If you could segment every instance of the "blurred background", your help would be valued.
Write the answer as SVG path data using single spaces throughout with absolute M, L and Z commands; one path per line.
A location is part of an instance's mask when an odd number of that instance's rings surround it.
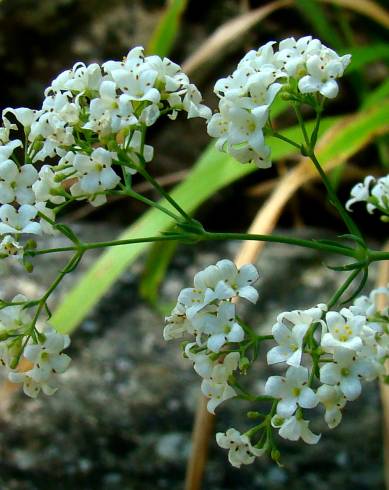
M 97 308 L 85 315 L 79 329 L 73 335 L 72 351 L 73 363 L 58 394 L 49 399 L 27 400 L 3 381 L 0 399 L 0 490 L 96 489 L 182 489 L 190 444 L 190 435 L 200 382 L 189 365 L 180 356 L 178 344 L 166 346 L 161 337 L 163 318 L 181 288 L 191 282 L 194 271 L 222 257 L 233 257 L 240 245 L 233 243 L 195 247 L 153 248 L 130 266 L 123 262 L 119 282 L 105 293 Z M 353 66 L 342 80 L 338 98 L 327 105 L 328 126 L 333 138 L 342 136 L 339 117 L 361 117 L 388 102 L 389 16 L 386 1 L 306 0 L 249 1 L 215 0 L 211 2 L 146 0 L 1 0 L 0 5 L 0 106 L 40 108 L 44 89 L 57 74 L 79 61 L 87 63 L 123 58 L 132 46 L 144 45 L 150 54 L 166 55 L 184 66 L 203 94 L 206 103 L 215 110 L 218 101 L 212 90 L 216 80 L 231 73 L 245 52 L 269 41 L 312 34 L 340 53 L 353 53 Z M 315 490 L 384 489 L 381 411 L 377 386 L 368 386 L 361 400 L 348 405 L 342 425 L 333 432 L 326 429 L 318 411 L 316 430 L 323 431 L 322 442 L 315 448 L 282 442 L 285 467 L 279 468 L 265 459 L 240 471 L 229 467 L 225 452 L 211 445 L 203 489 L 296 489 L 312 485 Z M 322 268 L 323 256 L 278 245 L 267 249 L 257 260 L 263 275 L 260 304 L 246 309 L 247 318 L 260 329 L 269 329 L 277 313 L 292 308 L 309 306 L 327 298 L 343 277 Z M 294 155 L 285 155 L 270 170 L 251 172 L 231 179 L 197 208 L 196 217 L 209 229 L 216 231 L 246 231 L 259 210 L 298 163 Z M 185 179 L 210 143 L 203 121 L 179 119 L 173 122 L 161 120 L 150 130 L 148 143 L 155 147 L 152 172 L 168 189 Z M 323 187 L 313 179 L 306 179 L 282 208 L 273 210 L 273 220 L 279 229 L 306 237 L 333 237 L 343 231 L 343 225 L 327 201 Z M 339 162 L 329 175 L 344 202 L 352 186 L 366 175 L 385 175 L 389 166 L 388 130 L 366 126 L 368 136 L 364 142 L 354 142 L 353 151 Z M 100 209 L 77 203 L 62 217 L 86 239 L 111 239 L 139 218 L 146 209 L 138 202 L 114 199 Z M 28 278 L 13 269 L 0 286 L 1 297 L 17 292 L 33 296 L 41 292 L 60 267 L 64 257 L 50 257 Z M 363 206 L 356 206 L 354 214 L 372 244 L 377 248 L 385 244 L 387 225 L 368 216 Z M 245 425 L 243 405 L 233 402 L 221 408 L 216 430 Z M 296 125 L 292 112 L 283 109 L 275 123 L 281 129 Z M 260 361 L 251 382 L 254 389 L 260 389 L 268 373 Z M 158 197 L 137 177 L 133 185 L 150 197 Z M 82 275 L 97 257 L 90 253 L 77 274 Z M 343 150 L 341 138 L 332 150 L 335 159 Z M 73 275 L 64 282 L 69 291 L 77 281 Z M 58 304 L 64 291 L 53 299 Z M 369 285 L 375 284 L 374 270 Z

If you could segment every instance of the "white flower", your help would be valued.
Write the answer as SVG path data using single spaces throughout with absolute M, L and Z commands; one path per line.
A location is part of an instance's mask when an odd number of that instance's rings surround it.
M 325 408 L 325 414 L 324 418 L 326 422 L 331 429 L 335 428 L 340 423 L 342 418 L 342 414 L 341 410 L 346 404 L 346 399 L 342 392 L 338 386 L 333 386 L 322 384 L 318 389 L 316 394 L 320 402 Z
M 389 214 L 389 176 L 385 176 L 378 179 L 377 184 L 373 188 L 371 192 L 372 199 L 376 199 L 378 202 L 378 204 L 386 214 Z M 367 207 L 371 209 L 375 208 L 374 203 L 369 203 Z
M 234 145 L 238 145 L 244 143 L 251 147 L 253 150 L 261 151 L 263 146 L 263 136 L 261 131 L 265 124 L 268 118 L 268 106 L 259 106 L 250 111 L 237 107 L 232 107 L 229 112 L 230 124 L 229 123 L 228 140 L 229 144 Z
M 103 192 L 107 190 L 114 189 L 120 181 L 120 178 L 111 167 L 113 157 L 112 153 L 102 148 L 96 148 L 90 156 L 79 153 L 75 155 L 73 163 L 74 168 L 78 171 L 80 178 L 78 182 L 72 186 L 70 190 L 72 194 L 77 197 L 85 194 L 92 197 L 91 204 L 98 205 L 106 200 L 105 195 L 99 196 L 97 200 L 93 195 L 99 192 Z
M 18 129 L 16 124 L 11 124 L 7 117 L 5 117 L 6 110 L 3 110 L 2 115 L 2 121 L 3 125 L 1 126 L 0 127 L 0 145 L 3 145 L 9 142 L 10 135 L 10 131 Z
M 39 223 L 32 221 L 36 218 L 38 211 L 34 206 L 27 204 L 23 205 L 17 210 L 9 204 L 5 204 L 0 207 L 0 234 L 14 233 L 41 234 L 41 227 Z
M 351 197 L 346 203 L 346 208 L 348 211 L 352 211 L 351 208 L 352 205 L 357 202 L 363 202 L 368 200 L 370 193 L 371 184 L 375 182 L 375 178 L 372 176 L 368 176 L 364 179 L 363 183 L 359 183 L 354 186 L 351 191 Z
M 38 177 L 38 173 L 34 167 L 30 164 L 23 165 L 20 169 L 14 161 L 8 159 L 1 162 L 0 165 L 0 203 L 2 204 L 11 203 L 16 200 L 19 204 L 30 204 L 34 203 L 35 197 L 31 187 Z
M 16 148 L 24 146 L 20 140 L 16 139 L 8 142 L 2 145 L 0 145 L 0 161 L 8 160 Z
M 319 40 L 307 36 L 299 39 L 289 38 L 279 43 L 279 51 L 274 50 L 275 42 L 271 41 L 258 49 L 248 52 L 239 63 L 237 69 L 229 76 L 216 81 L 214 89 L 219 98 L 219 113 L 214 114 L 208 123 L 208 132 L 210 136 L 217 138 L 216 149 L 227 152 L 242 163 L 255 162 L 259 168 L 267 168 L 271 166 L 270 148 L 265 144 L 262 129 L 267 122 L 270 108 L 277 95 L 285 85 L 288 91 L 293 84 L 290 79 L 294 78 L 301 93 L 319 92 L 329 98 L 335 97 L 338 91 L 338 86 L 335 80 L 341 76 L 350 61 L 350 54 L 340 57 L 333 51 L 322 45 Z
M 251 264 L 247 264 L 243 266 L 238 270 L 235 264 L 229 260 L 225 259 L 220 261 L 215 265 L 208 266 L 203 270 L 197 273 L 194 278 L 194 288 L 186 288 L 181 291 L 178 297 L 178 302 L 185 306 L 188 319 L 193 320 L 198 313 L 213 302 L 232 299 L 237 296 L 242 297 L 254 303 L 258 300 L 258 292 L 252 285 L 258 278 L 258 270 Z
M 46 89 L 45 94 L 46 95 L 51 92 L 56 92 L 70 90 L 76 92 L 83 92 L 87 90 L 98 90 L 102 77 L 101 69 L 99 65 L 95 63 L 87 66 L 80 62 L 79 62 L 74 65 L 72 69 L 60 73 L 52 83 L 50 87 Z
M 89 120 L 83 127 L 94 131 L 99 134 L 105 135 L 111 132 L 117 132 L 124 128 L 137 124 L 138 120 L 134 113 L 131 99 L 127 95 L 123 94 L 118 95 L 115 82 L 106 80 L 102 82 L 99 92 L 100 97 L 93 99 L 90 103 L 90 109 Z
M 22 332 L 29 325 L 31 321 L 31 317 L 28 309 L 23 307 L 27 300 L 27 299 L 24 295 L 18 294 L 12 299 L 12 303 L 21 303 L 19 304 L 11 305 L 0 309 L 0 327 L 6 330 L 13 330 Z
M 268 365 L 286 361 L 290 366 L 300 366 L 302 355 L 303 339 L 309 328 L 315 322 L 323 323 L 320 319 L 323 311 L 321 307 L 317 307 L 306 310 L 295 310 L 291 312 L 285 312 L 280 314 L 277 318 L 277 323 L 272 326 L 272 333 L 278 345 L 268 351 L 267 358 Z
M 50 235 L 56 235 L 59 231 L 50 223 L 55 221 L 56 217 L 53 209 L 47 207 L 47 202 L 35 202 L 35 207 L 42 216 L 39 221 L 40 226 L 43 233 Z
M 224 259 L 217 262 L 216 266 L 219 271 L 220 278 L 215 288 L 215 294 L 219 300 L 231 299 L 236 296 L 243 297 L 252 303 L 256 303 L 258 299 L 258 292 L 252 285 L 260 277 L 256 268 L 253 264 L 245 264 L 239 270 L 233 262 L 227 259 Z
M 345 55 L 340 57 L 331 49 L 324 47 L 320 50 L 320 53 L 309 56 L 306 62 L 306 67 L 309 74 L 300 79 L 298 86 L 301 93 L 308 93 L 319 92 L 324 96 L 328 98 L 334 98 L 338 93 L 338 86 L 335 80 L 343 75 L 345 69 L 351 61 L 351 55 Z
M 126 142 L 126 149 L 131 159 L 136 163 L 140 163 L 138 156 L 142 151 L 142 135 L 141 131 L 137 130 L 133 132 L 130 140 Z M 143 146 L 143 152 L 142 156 L 145 162 L 147 163 L 151 161 L 153 157 L 154 150 L 152 146 L 145 144 Z M 128 168 L 125 169 L 131 173 L 136 173 Z
M 303 419 L 297 416 L 292 416 L 284 419 L 278 415 L 273 416 L 271 423 L 274 428 L 279 428 L 279 435 L 284 438 L 288 440 L 295 441 L 301 439 L 308 444 L 317 444 L 321 436 L 313 433 L 309 428 L 309 421 Z
M 168 341 L 174 339 L 182 338 L 186 333 L 190 332 L 191 328 L 191 324 L 186 316 L 186 310 L 183 304 L 178 303 L 172 311 L 170 315 L 165 318 L 166 325 L 163 331 L 164 340 Z
M 369 296 L 361 296 L 355 299 L 352 306 L 349 307 L 349 310 L 355 315 L 361 315 L 366 316 L 368 320 L 378 314 L 384 316 L 388 315 L 389 306 L 385 306 L 380 312 L 377 307 L 377 296 L 382 295 L 389 299 L 389 287 L 380 287 L 372 290 Z
M 260 168 L 265 169 L 271 167 L 271 148 L 263 143 L 261 147 L 256 150 L 251 147 L 252 146 L 246 145 L 237 147 L 229 146 L 228 151 L 235 159 L 242 163 L 252 163 L 256 164 Z M 261 138 L 261 135 L 258 136 Z
M 198 346 L 196 342 L 188 343 L 185 348 L 185 353 L 188 358 L 192 360 L 194 369 L 199 376 L 203 378 L 210 379 L 215 365 L 214 361 L 210 359 L 209 354 L 204 350 L 198 352 L 192 351 L 193 347 L 197 348 Z
M 248 436 L 242 434 L 235 429 L 231 428 L 225 433 L 217 433 L 216 438 L 217 444 L 222 448 L 229 450 L 228 459 L 232 466 L 239 468 L 243 464 L 250 464 L 254 461 L 255 457 L 262 455 L 264 453 L 264 449 L 260 449 L 253 447 Z
M 158 73 L 154 70 L 148 69 L 138 72 L 132 72 L 125 69 L 119 69 L 111 71 L 111 76 L 116 83 L 118 88 L 132 100 L 141 101 L 149 101 L 154 103 L 158 103 L 160 99 L 160 93 L 154 86 Z
M 25 372 L 10 372 L 8 376 L 10 380 L 15 383 L 23 383 L 23 390 L 25 394 L 33 398 L 37 397 L 41 389 L 47 395 L 52 395 L 57 389 L 57 381 L 56 376 L 65 372 L 70 363 L 70 357 L 60 352 L 69 346 L 70 340 L 68 336 L 59 333 L 50 328 L 46 328 L 40 335 L 43 336 L 43 343 L 37 344 L 29 344 L 24 350 L 24 356 L 34 365 L 31 369 Z
M 30 377 L 35 381 L 39 383 L 49 380 L 52 374 L 61 374 L 65 372 L 69 365 L 71 360 L 69 356 L 61 352 L 70 345 L 70 340 L 69 336 L 61 334 L 52 329 L 48 328 L 43 333 L 45 339 L 42 344 L 30 344 L 26 346 L 23 354 L 28 360 L 34 364 L 33 368 L 28 372 Z
M 325 319 L 329 332 L 324 334 L 321 341 L 321 346 L 325 351 L 330 352 L 337 348 L 349 349 L 355 351 L 361 350 L 362 345 L 362 341 L 360 337 L 361 328 L 366 324 L 366 319 L 364 316 L 354 315 L 348 310 L 344 308 L 341 310 L 341 314 L 333 311 L 328 312 Z
M 188 114 L 188 118 L 200 117 L 208 120 L 211 116 L 211 110 L 206 106 L 200 103 L 202 99 L 201 94 L 197 88 L 194 84 L 189 84 L 186 88 L 186 92 L 183 99 L 182 104 L 183 108 Z
M 167 58 L 166 57 L 162 59 L 158 56 L 147 56 L 147 66 L 157 72 L 157 83 L 161 83 L 163 85 L 166 92 L 174 92 L 178 90 L 182 87 L 189 85 L 189 80 L 187 76 L 181 71 L 181 67 Z
M 52 167 L 48 165 L 43 165 L 39 172 L 38 180 L 32 185 L 32 189 L 35 194 L 36 200 L 42 202 L 49 201 L 55 204 L 60 204 L 65 201 L 65 197 L 59 194 L 62 190 L 61 182 L 56 181 L 56 174 Z
M 241 342 L 244 338 L 244 331 L 241 326 L 237 323 L 235 315 L 235 305 L 229 302 L 224 302 L 218 307 L 217 316 L 212 315 L 208 315 L 206 325 L 203 332 L 211 336 L 207 340 L 207 345 L 210 350 L 218 353 L 223 345 L 228 342 Z
M 228 120 L 220 109 L 220 113 L 216 113 L 212 115 L 212 116 L 208 122 L 207 129 L 208 133 L 211 137 L 218 138 L 216 144 L 216 148 L 223 151 L 223 147 L 227 140 L 228 134 L 229 124 Z
M 4 108 L 3 115 L 4 115 L 8 113 L 12 113 L 15 116 L 19 123 L 21 123 L 24 128 L 29 128 L 39 113 L 38 111 L 23 107 L 14 109 L 9 107 L 5 109 Z
M 314 54 L 319 54 L 322 46 L 320 41 L 309 36 L 305 36 L 296 41 L 293 37 L 285 39 L 279 43 L 279 51 L 274 56 L 275 63 L 286 72 L 288 76 L 293 77 L 298 76 L 299 72 L 303 72 L 305 68 L 305 64 L 307 59 Z
M 202 379 L 201 390 L 204 395 L 210 399 L 207 404 L 207 408 L 209 412 L 214 414 L 215 408 L 224 401 L 236 396 L 236 392 L 228 383 L 228 379 L 237 368 L 239 363 L 240 355 L 236 351 L 231 353 L 227 354 L 222 363 L 216 363 L 212 369 L 209 378 Z M 202 369 L 198 367 L 199 371 L 205 373 L 203 364 Z
M 229 378 L 234 371 L 238 368 L 240 358 L 240 354 L 237 352 L 230 352 L 223 358 L 222 362 L 218 361 L 214 364 L 211 374 L 208 378 L 219 384 L 223 383 L 227 383 Z
M 25 372 L 16 372 L 12 371 L 8 373 L 8 378 L 11 382 L 16 383 L 23 383 L 23 392 L 28 396 L 32 398 L 36 398 L 39 394 L 41 390 L 47 395 L 50 396 L 54 394 L 57 390 L 57 386 L 56 379 L 52 376 L 46 381 L 41 383 L 33 380 L 29 374 L 28 375 L 29 371 Z
M 292 366 L 288 368 L 285 377 L 277 376 L 272 376 L 268 378 L 265 387 L 265 394 L 280 399 L 277 405 L 277 414 L 283 417 L 289 417 L 295 412 L 298 406 L 305 408 L 312 408 L 316 406 L 318 402 L 317 398 L 313 390 L 307 386 L 309 373 L 307 368 L 302 366 L 296 367 Z
M 236 396 L 236 392 L 231 386 L 226 383 L 217 383 L 213 381 L 208 379 L 203 379 L 201 386 L 201 390 L 204 395 L 209 399 L 207 405 L 207 410 L 214 415 L 216 407 L 224 401 Z
M 368 378 L 371 373 L 371 365 L 366 361 L 357 359 L 356 355 L 351 349 L 340 349 L 335 351 L 334 356 L 334 362 L 327 362 L 320 369 L 320 381 L 325 384 L 331 385 L 333 386 L 337 384 L 347 400 L 352 401 L 359 397 L 362 389 L 360 380 L 364 377 Z
M 6 235 L 2 240 L 0 244 L 0 255 L 10 256 L 20 261 L 23 257 L 23 246 L 10 235 Z

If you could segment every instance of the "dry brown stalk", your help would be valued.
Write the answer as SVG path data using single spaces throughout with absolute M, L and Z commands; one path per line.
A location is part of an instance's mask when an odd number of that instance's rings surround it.
M 282 8 L 293 6 L 293 0 L 277 0 L 233 18 L 219 27 L 214 33 L 203 42 L 200 46 L 183 64 L 183 71 L 190 74 L 201 66 L 220 57 L 223 53 L 251 28 L 260 21 L 275 11 Z
M 386 490 L 389 490 L 389 385 L 381 382 L 380 385 L 383 414 L 383 434 L 384 456 L 384 467 Z M 377 287 L 385 287 L 389 282 L 389 261 L 384 261 L 379 264 L 379 269 L 377 281 Z M 383 295 L 378 296 L 377 304 L 378 308 L 383 308 L 386 306 L 387 300 Z M 386 361 L 386 372 L 389 373 L 389 361 Z M 389 251 L 389 241 L 385 247 L 385 250 Z
M 389 12 L 375 2 L 371 0 L 321 0 L 321 2 L 334 4 L 339 6 L 353 10 L 359 13 L 368 17 L 387 28 L 389 28 Z

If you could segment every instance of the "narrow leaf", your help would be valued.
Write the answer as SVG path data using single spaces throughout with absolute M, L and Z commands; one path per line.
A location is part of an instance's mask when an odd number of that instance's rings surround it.
M 367 17 L 368 17 L 387 28 L 389 28 L 389 14 L 387 10 L 386 10 L 377 3 L 371 0 L 320 0 L 324 3 L 329 3 L 353 10 Z
M 296 5 L 301 13 L 310 23 L 314 29 L 316 34 L 321 40 L 331 44 L 336 49 L 341 48 L 343 44 L 339 35 L 330 22 L 328 21 L 326 11 L 320 3 L 314 2 L 311 0 L 296 0 Z
M 158 292 L 172 258 L 177 247 L 178 243 L 173 241 L 166 242 L 157 242 L 152 245 L 146 260 L 143 272 L 143 276 L 139 287 L 140 296 L 154 306 L 158 305 Z
M 147 54 L 157 55 L 161 57 L 167 56 L 170 53 L 179 29 L 181 17 L 187 5 L 187 0 L 168 0 L 165 11 L 152 35 L 150 40 L 146 49 Z

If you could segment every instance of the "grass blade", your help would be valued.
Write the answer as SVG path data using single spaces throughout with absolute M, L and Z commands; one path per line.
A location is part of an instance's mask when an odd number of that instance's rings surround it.
M 187 5 L 187 0 L 168 0 L 166 9 L 159 22 L 150 39 L 146 50 L 146 54 L 157 55 L 161 57 L 167 56 L 170 53 L 179 30 L 181 17 Z

